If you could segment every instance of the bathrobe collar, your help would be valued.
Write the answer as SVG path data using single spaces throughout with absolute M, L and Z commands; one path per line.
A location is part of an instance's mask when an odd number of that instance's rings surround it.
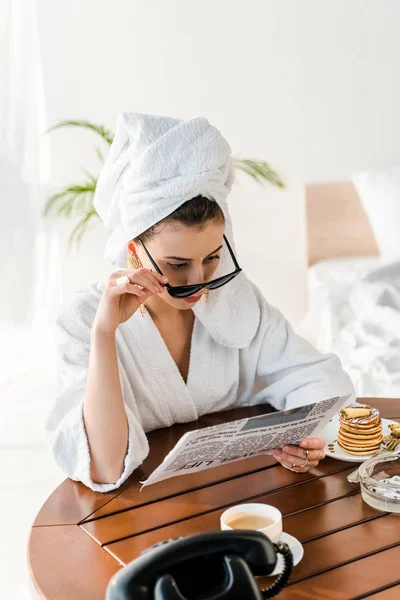
M 239 349 L 248 347 L 256 334 L 260 323 L 261 312 L 255 288 L 242 271 L 233 281 L 218 289 L 210 291 L 208 303 L 204 298 L 192 309 L 195 315 L 216 342 L 226 347 Z
M 156 325 L 148 312 L 143 315 L 137 312 L 130 320 L 122 325 L 123 330 L 128 330 L 131 340 L 136 348 L 134 356 L 141 356 L 152 376 L 148 378 L 151 389 L 152 400 L 161 408 L 164 422 L 168 424 L 192 421 L 198 419 L 199 415 L 194 400 L 203 397 L 206 392 L 206 384 L 207 375 L 212 371 L 211 366 L 213 359 L 212 353 L 203 353 L 204 345 L 202 338 L 205 333 L 200 322 L 195 318 L 191 341 L 189 368 L 186 382 L 185 382 Z

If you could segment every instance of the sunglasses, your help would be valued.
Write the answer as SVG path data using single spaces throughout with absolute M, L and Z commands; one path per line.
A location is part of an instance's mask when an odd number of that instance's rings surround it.
M 234 263 L 235 269 L 233 272 L 205 283 L 180 286 L 172 286 L 167 283 L 165 287 L 170 295 L 175 298 L 185 298 L 193 295 L 205 288 L 212 290 L 223 286 L 228 283 L 238 275 L 242 270 L 239 266 L 231 247 L 225 235 L 223 235 L 224 240 Z M 139 240 L 154 268 L 160 275 L 164 275 L 152 257 L 143 242 Z

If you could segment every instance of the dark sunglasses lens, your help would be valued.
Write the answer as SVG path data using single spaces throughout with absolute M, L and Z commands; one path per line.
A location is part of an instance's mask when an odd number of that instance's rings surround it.
M 179 288 L 174 290 L 173 288 L 169 290 L 168 291 L 171 296 L 177 298 L 183 298 L 191 296 L 195 294 L 200 290 L 201 290 L 203 286 L 188 286 L 187 288 L 183 286 L 180 290 Z
M 176 287 L 166 285 L 169 295 L 175 298 L 185 298 L 194 295 L 205 287 L 209 289 L 215 289 L 220 287 L 231 281 L 233 279 L 242 271 L 238 270 L 234 272 L 210 282 L 200 285 L 195 285 Z
M 208 286 L 209 289 L 215 289 L 224 285 L 229 282 L 236 277 L 236 272 L 235 274 L 231 274 L 220 278 L 214 282 L 211 282 Z

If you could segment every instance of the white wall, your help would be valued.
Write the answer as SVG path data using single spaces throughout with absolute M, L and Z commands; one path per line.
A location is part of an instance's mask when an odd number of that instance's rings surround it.
M 118 0 L 71 0 L 66 4 L 37 0 L 47 102 L 50 124 L 64 118 L 88 118 L 114 128 L 117 112 L 128 110 L 187 118 L 203 114 L 216 125 L 230 142 L 234 155 L 267 159 L 284 175 L 289 187 L 284 192 L 268 187 L 262 189 L 243 176 L 230 197 L 240 257 L 246 269 L 268 297 L 297 325 L 305 309 L 305 277 L 306 261 L 304 195 L 301 181 L 344 179 L 355 169 L 400 163 L 398 107 L 400 103 L 400 84 L 398 76 L 400 2 L 392 0 L 204 0 L 200 3 L 189 0 Z M 53 183 L 57 185 L 79 178 L 79 166 L 98 168 L 93 150 L 95 138 L 90 134 L 62 131 L 51 134 Z M 100 228 L 85 239 L 80 256 L 75 252 L 62 262 L 66 295 L 109 269 L 100 263 L 105 234 Z

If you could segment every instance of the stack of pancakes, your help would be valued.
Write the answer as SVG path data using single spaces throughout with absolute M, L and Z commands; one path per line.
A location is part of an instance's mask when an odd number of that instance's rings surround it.
M 366 405 L 362 406 L 354 406 L 345 408 L 340 411 L 340 425 L 338 435 L 338 444 L 342 449 L 351 454 L 362 456 L 376 453 L 379 449 L 383 438 L 382 429 L 382 424 L 378 409 Z

